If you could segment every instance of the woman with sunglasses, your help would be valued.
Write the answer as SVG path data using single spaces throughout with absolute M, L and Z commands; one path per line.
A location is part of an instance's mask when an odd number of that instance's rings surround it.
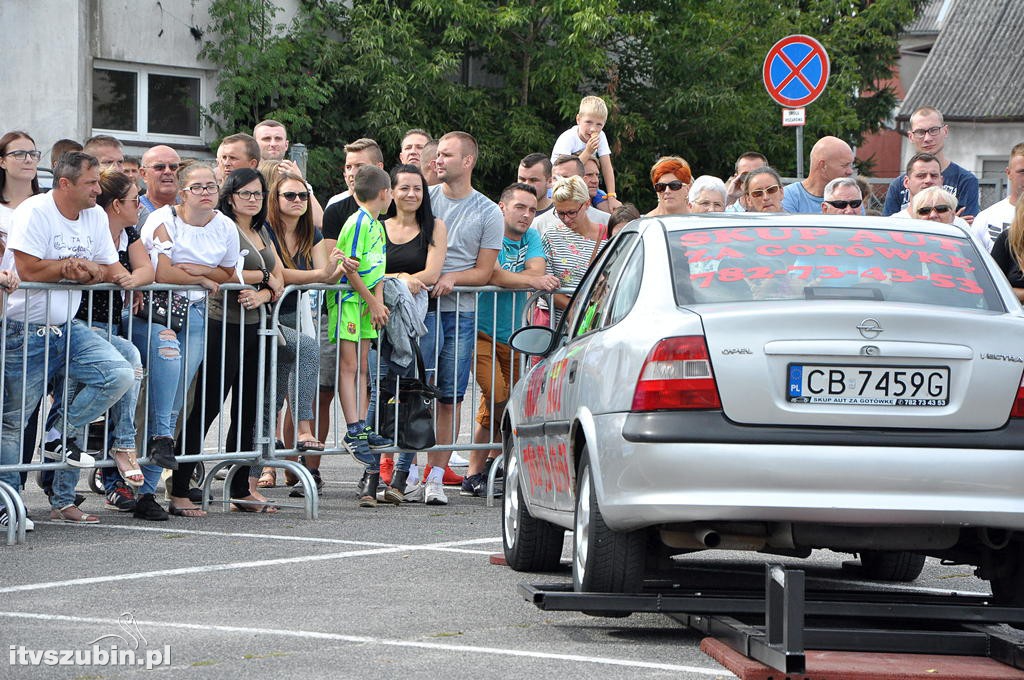
M 667 156 L 659 159 L 651 169 L 650 176 L 658 201 L 658 206 L 646 215 L 655 216 L 689 213 L 688 206 L 689 187 L 692 181 L 692 174 L 689 165 L 683 158 L 675 156 Z
M 744 184 L 744 191 L 748 212 L 773 213 L 783 213 L 782 202 L 784 196 L 782 180 L 777 171 L 767 165 L 750 171 L 747 175 Z
M 908 209 L 912 218 L 939 222 L 946 224 L 954 224 L 958 205 L 956 197 L 941 187 L 933 186 L 922 190 L 914 196 Z
M 199 285 L 207 290 L 171 293 L 188 301 L 186 322 L 180 333 L 154 320 L 150 325 L 151 312 L 144 305 L 132 325 L 133 341 L 140 350 L 148 370 L 148 425 L 150 436 L 148 454 L 152 463 L 173 470 L 169 510 L 172 515 L 201 518 L 207 514 L 188 497 L 194 464 L 176 461 L 174 434 L 177 420 L 184 403 L 185 395 L 205 356 L 204 342 L 208 291 L 211 312 L 221 284 L 235 280 L 235 266 L 239 258 L 239 239 L 236 224 L 216 209 L 218 192 L 213 165 L 205 162 L 192 162 L 180 166 L 176 174 L 179 190 L 179 204 L 160 207 L 147 218 L 141 233 L 142 240 L 156 261 L 156 282 L 167 284 Z M 194 444 L 187 452 L 200 452 L 203 436 L 194 422 L 185 426 L 185 436 Z M 141 498 L 135 514 L 152 513 L 145 519 L 159 519 L 155 500 L 142 509 Z
M 37 169 L 41 154 L 36 148 L 34 140 L 24 131 L 11 131 L 0 137 L 0 255 L 3 251 L 14 211 L 25 199 L 40 192 L 37 175 Z
M 1010 226 L 999 234 L 994 241 L 991 251 L 992 257 L 1003 272 L 1012 287 L 1017 299 L 1024 302 L 1024 200 L 1018 200 L 1015 207 L 1014 216 Z
M 574 176 L 560 179 L 552 186 L 553 212 L 562 222 L 551 227 L 541 236 L 547 262 L 547 273 L 558 277 L 560 288 L 575 288 L 582 278 L 596 249 L 602 248 L 607 241 L 607 226 L 590 220 L 586 211 L 590 201 L 589 189 L 582 177 Z M 556 325 L 569 301 L 569 295 L 555 293 L 553 300 L 555 306 L 553 324 Z
M 317 337 L 299 332 L 299 304 L 309 304 L 306 298 L 297 291 L 286 295 L 280 304 L 278 330 L 285 343 L 279 349 L 276 371 L 277 387 L 274 423 L 287 395 L 294 419 L 286 417 L 280 438 L 288 447 L 305 453 L 304 463 L 314 478 L 318 491 L 324 487 L 319 470 L 320 456 L 316 453 L 325 449 L 314 432 L 314 404 L 318 394 L 319 345 Z M 308 189 L 300 176 L 279 171 L 278 162 L 269 168 L 272 178 L 268 201 L 267 221 L 281 266 L 279 272 L 285 286 L 330 283 L 338 280 L 337 265 L 329 259 L 326 250 L 318 245 L 323 239 L 321 232 L 314 225 Z M 258 486 L 264 488 L 276 486 L 276 471 L 269 467 L 263 469 Z M 292 496 L 301 497 L 305 493 L 299 488 L 292 490 Z M 260 166 L 261 172 L 269 162 L 265 160 Z
M 237 271 L 232 270 L 233 280 L 254 286 L 255 290 L 234 291 L 210 296 L 208 301 L 209 323 L 204 360 L 196 382 L 196 398 L 185 422 L 184 447 L 185 454 L 200 454 L 212 423 L 221 413 L 228 395 L 232 395 L 232 408 L 224 446 L 226 452 L 255 452 L 255 426 L 260 406 L 258 362 L 261 319 L 260 308 L 276 300 L 282 287 L 279 275 L 274 274 L 278 264 L 270 234 L 266 225 L 267 187 L 263 176 L 253 168 L 238 168 L 226 177 L 217 203 L 218 213 L 232 223 L 233 234 L 239 245 Z M 231 497 L 235 499 L 234 511 L 274 513 L 278 510 L 256 491 L 258 468 L 243 464 L 231 479 Z M 175 496 L 179 490 L 177 477 L 188 465 L 183 463 L 175 474 Z M 204 184 L 217 197 L 216 183 Z

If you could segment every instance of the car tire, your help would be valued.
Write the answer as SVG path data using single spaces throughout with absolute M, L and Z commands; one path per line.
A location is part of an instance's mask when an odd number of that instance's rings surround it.
M 622 532 L 612 530 L 605 523 L 597 502 L 592 469 L 587 451 L 584 446 L 577 481 L 577 494 L 574 524 L 572 573 L 574 592 L 609 593 L 636 593 L 642 589 L 647 549 L 647 532 L 642 530 Z M 630 612 L 583 611 L 588 615 L 617 617 L 628 616 Z
M 994 601 L 997 605 L 1011 607 L 1024 607 L 1024 543 L 1013 542 L 1005 548 L 995 552 L 995 565 L 990 582 Z M 1013 627 L 1022 628 L 1021 624 Z
M 507 435 L 504 446 L 505 462 L 505 487 L 502 502 L 502 531 L 504 555 L 507 565 L 516 571 L 529 572 L 556 571 L 560 565 L 565 529 L 544 520 L 535 518 L 530 514 L 525 501 L 521 483 L 520 466 L 511 435 Z
M 915 580 L 922 574 L 926 555 L 903 551 L 886 551 L 866 550 L 860 552 L 860 559 L 864 575 L 872 580 L 902 582 L 910 582 Z

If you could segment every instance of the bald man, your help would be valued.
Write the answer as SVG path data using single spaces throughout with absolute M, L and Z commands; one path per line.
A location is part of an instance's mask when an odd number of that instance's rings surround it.
M 144 152 L 140 169 L 140 174 L 147 187 L 147 193 L 140 197 L 140 214 L 138 224 L 140 228 L 144 224 L 150 213 L 164 206 L 176 203 L 178 192 L 178 186 L 176 174 L 181 162 L 178 153 L 171 147 L 164 145 L 157 145 Z
M 827 136 L 818 140 L 812 148 L 810 154 L 810 167 L 807 178 L 801 182 L 791 184 L 785 188 L 782 207 L 785 212 L 792 213 L 821 214 L 825 186 L 834 179 L 851 176 L 853 171 L 854 154 L 852 148 L 844 141 L 834 136 Z

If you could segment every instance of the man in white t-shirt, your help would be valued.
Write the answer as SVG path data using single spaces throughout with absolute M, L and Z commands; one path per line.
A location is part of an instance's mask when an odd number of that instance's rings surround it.
M 72 399 L 65 398 L 54 426 L 64 437 L 44 446 L 44 456 L 66 462 L 71 468 L 54 472 L 51 520 L 70 523 L 97 523 L 100 518 L 82 512 L 74 503 L 80 467 L 92 467 L 96 462 L 78 444 L 86 426 L 116 402 L 134 384 L 134 369 L 103 336 L 73 317 L 83 296 L 75 284 L 126 283 L 131 277 L 120 263 L 110 235 L 106 213 L 95 204 L 100 191 L 98 159 L 80 151 L 64 155 L 53 170 L 54 190 L 28 198 L 16 209 L 1 268 L 15 266 L 23 282 L 73 284 L 64 290 L 17 290 L 8 297 L 6 312 L 7 331 L 4 370 L 5 389 L 0 447 L 0 466 L 20 463 L 22 434 L 28 417 L 45 393 L 47 383 L 59 372 L 67 371 L 69 384 L 76 383 L 79 389 Z M 21 481 L 17 472 L 3 472 L 0 479 L 17 489 Z M 0 525 L 9 522 L 7 507 L 0 509 Z
M 1009 181 L 1009 194 L 1007 198 L 1001 200 L 978 213 L 974 220 L 973 225 L 977 233 L 985 236 L 989 250 L 996 238 L 1001 232 L 1007 229 L 1012 222 L 1019 198 L 1024 194 L 1024 143 L 1018 143 L 1011 149 L 1009 162 L 1005 171 Z

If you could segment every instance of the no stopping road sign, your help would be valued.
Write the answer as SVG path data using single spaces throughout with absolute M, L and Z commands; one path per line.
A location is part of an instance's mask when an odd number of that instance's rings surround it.
M 770 96 L 783 107 L 793 109 L 806 106 L 819 97 L 824 90 L 830 73 L 830 62 L 824 47 L 815 39 L 805 35 L 790 35 L 779 41 L 769 50 L 763 65 L 763 81 Z

